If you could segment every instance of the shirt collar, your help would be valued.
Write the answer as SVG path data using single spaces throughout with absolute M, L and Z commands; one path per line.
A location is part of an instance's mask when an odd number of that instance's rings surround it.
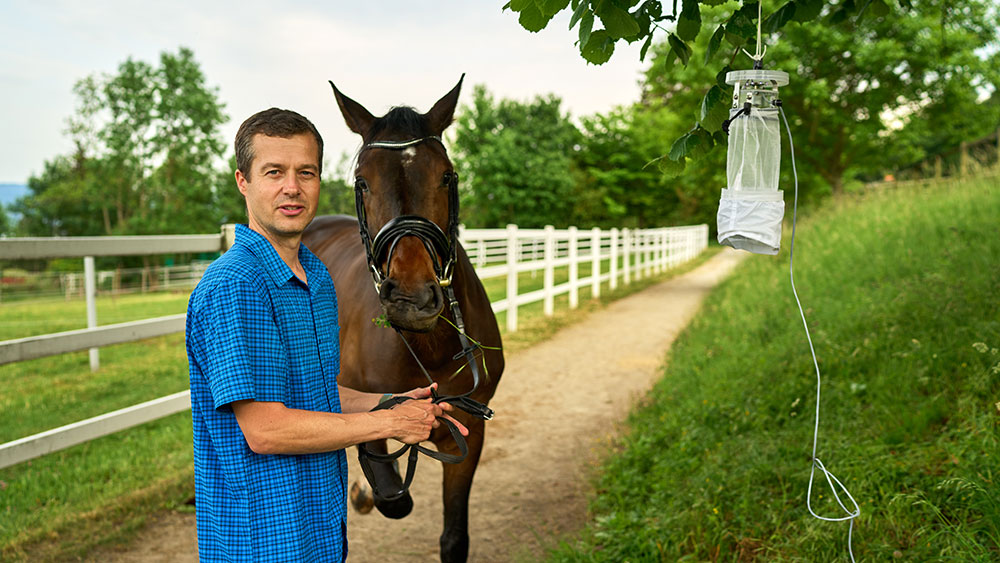
M 270 279 L 276 287 L 283 285 L 291 278 L 296 277 L 289 266 L 283 261 L 269 240 L 259 233 L 242 224 L 236 224 L 235 243 L 246 246 L 261 262 Z M 304 244 L 300 243 L 299 248 L 299 259 L 309 279 L 317 279 L 316 274 L 325 270 L 325 266 Z

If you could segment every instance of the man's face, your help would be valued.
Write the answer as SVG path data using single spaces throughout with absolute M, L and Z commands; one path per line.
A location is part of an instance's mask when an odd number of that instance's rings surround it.
M 235 174 L 238 186 L 247 203 L 249 227 L 272 240 L 284 240 L 298 238 L 315 215 L 318 203 L 320 184 L 318 154 L 318 145 L 311 134 L 300 134 L 288 138 L 274 137 L 257 134 L 253 138 L 254 155 L 248 179 L 238 169 Z

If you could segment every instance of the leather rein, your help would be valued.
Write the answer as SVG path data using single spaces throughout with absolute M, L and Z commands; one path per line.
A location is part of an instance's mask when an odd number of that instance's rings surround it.
M 464 357 L 473 377 L 473 387 L 467 392 L 459 395 L 443 396 L 432 390 L 432 403 L 448 403 L 484 420 L 493 419 L 493 410 L 470 397 L 480 384 L 480 374 L 475 355 L 479 345 L 471 343 L 465 332 L 465 325 L 452 283 L 457 256 L 458 238 L 458 212 L 459 202 L 457 173 L 451 171 L 448 178 L 449 199 L 448 224 L 445 232 L 428 218 L 416 215 L 402 215 L 391 220 L 379 230 L 375 237 L 371 237 L 364 205 L 364 193 L 368 187 L 360 177 L 355 182 L 355 202 L 361 237 L 376 290 L 380 292 L 382 283 L 388 276 L 389 264 L 397 244 L 403 237 L 414 236 L 422 242 L 431 258 L 435 274 L 452 312 L 462 348 L 452 359 L 458 360 Z M 438 417 L 439 421 L 445 424 L 459 449 L 460 455 L 449 454 L 429 449 L 418 444 L 406 444 L 396 451 L 384 454 L 371 450 L 366 442 L 358 445 L 359 462 L 375 496 L 384 501 L 396 500 L 406 494 L 412 481 L 419 452 L 449 465 L 460 463 L 467 457 L 468 446 L 457 426 L 450 420 Z M 392 463 L 409 451 L 406 474 L 400 491 L 379 491 L 371 463 Z M 377 141 L 365 144 L 361 150 L 372 149 L 402 150 L 430 140 L 444 144 L 439 136 L 429 136 L 405 141 Z M 399 328 L 392 325 L 429 382 L 434 381 Z M 373 410 L 389 409 L 412 398 L 405 396 L 396 396 L 377 405 Z M 380 267 L 383 261 L 386 265 L 385 270 Z

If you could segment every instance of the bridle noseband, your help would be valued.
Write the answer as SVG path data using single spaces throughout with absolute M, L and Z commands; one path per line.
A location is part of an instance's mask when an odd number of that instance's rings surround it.
M 416 215 L 402 215 L 391 220 L 382 227 L 372 240 L 370 233 L 364 203 L 365 182 L 359 177 L 355 184 L 355 197 L 361 237 L 376 290 L 380 292 L 382 283 L 388 277 L 389 263 L 397 244 L 403 237 L 414 236 L 422 242 L 430 255 L 437 280 L 442 287 L 450 286 L 456 261 L 458 233 L 458 175 L 454 172 L 448 172 L 449 201 L 448 206 L 448 224 L 445 231 L 427 218 Z M 405 141 L 375 141 L 365 144 L 361 149 L 379 148 L 393 150 L 402 150 L 429 140 L 436 140 L 444 146 L 440 136 L 429 136 Z M 383 261 L 387 265 L 384 272 L 381 267 Z

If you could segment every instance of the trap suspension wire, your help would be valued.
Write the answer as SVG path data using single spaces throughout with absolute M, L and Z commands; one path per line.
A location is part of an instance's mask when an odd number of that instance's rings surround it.
M 820 413 L 821 383 L 821 375 L 814 347 L 802 305 L 794 283 L 794 246 L 796 229 L 798 190 L 798 180 L 791 131 L 780 101 L 776 100 L 775 104 L 778 108 L 788 135 L 794 182 L 793 217 L 789 256 L 789 278 L 792 292 L 799 311 L 809 346 L 816 375 L 816 400 L 810 476 L 807 492 L 807 509 L 813 517 L 821 520 L 834 522 L 849 521 L 848 540 L 848 550 L 851 561 L 855 562 L 852 546 L 854 520 L 860 515 L 860 509 L 856 501 L 844 485 L 825 466 L 817 456 Z M 817 469 L 823 473 L 837 503 L 846 515 L 839 517 L 828 517 L 817 514 L 811 505 L 814 479 Z M 846 506 L 837 489 L 843 492 L 853 509 Z
M 843 483 L 829 471 L 817 456 L 820 414 L 820 404 L 822 383 L 821 374 L 806 317 L 794 281 L 794 247 L 797 219 L 798 187 L 798 179 L 794 153 L 794 145 L 790 127 L 780 99 L 775 99 L 772 103 L 778 110 L 787 131 L 794 183 L 792 230 L 789 255 L 789 279 L 792 293 L 800 314 L 810 351 L 816 375 L 816 399 L 810 474 L 807 492 L 807 509 L 812 516 L 821 520 L 833 522 L 849 521 L 847 544 L 850 561 L 855 562 L 852 545 L 854 520 L 860 516 L 861 511 L 856 501 Z M 835 500 L 845 515 L 838 517 L 821 516 L 812 508 L 812 492 L 817 469 L 823 474 Z M 754 61 L 754 70 L 763 69 L 762 61 L 767 47 L 762 47 L 761 32 L 763 0 L 758 0 L 757 41 L 755 54 L 751 54 L 744 49 L 743 52 Z M 725 123 L 723 128 L 728 129 L 729 122 L 744 114 L 749 116 L 751 109 L 747 103 L 743 110 Z M 841 492 L 849 503 L 850 507 L 846 504 Z

